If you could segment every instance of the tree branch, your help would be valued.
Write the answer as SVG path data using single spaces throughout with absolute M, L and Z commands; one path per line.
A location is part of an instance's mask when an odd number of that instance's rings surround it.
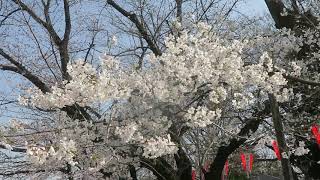
M 310 81 L 298 78 L 293 76 L 287 75 L 282 75 L 288 80 L 289 80 L 297 82 L 304 84 L 310 85 L 313 86 L 320 86 L 320 83 L 318 82 Z
M 0 149 L 5 149 L 10 151 L 13 152 L 25 153 L 26 151 L 26 149 L 24 148 L 15 147 L 11 147 L 11 149 L 8 149 L 4 144 L 0 143 Z
M 17 9 L 16 9 L 6 15 L 0 22 L 0 26 L 3 25 L 3 24 L 5 21 L 7 19 L 13 14 L 16 12 L 20 11 L 22 9 L 19 8 Z
M 149 47 L 154 54 L 158 56 L 162 55 L 162 53 L 158 46 L 157 45 L 152 39 L 145 28 L 142 22 L 140 22 L 136 14 L 132 13 L 131 13 L 127 11 L 121 7 L 116 3 L 112 0 L 107 0 L 107 3 L 110 5 L 120 13 L 124 16 L 128 18 L 132 23 L 134 23 L 139 32 L 145 40 L 149 46 Z
M 42 91 L 44 93 L 49 92 L 51 91 L 49 87 L 38 77 L 30 72 L 30 71 L 26 69 L 27 68 L 11 57 L 11 56 L 4 52 L 2 48 L 0 48 L 0 55 L 2 56 L 15 66 L 16 67 L 11 66 L 1 65 L 1 69 L 11 71 L 20 74 L 26 78 Z
M 16 4 L 20 6 L 21 10 L 25 11 L 39 24 L 45 28 L 53 39 L 54 41 L 57 45 L 61 43 L 61 40 L 57 33 L 55 31 L 51 23 L 46 22 L 42 20 L 39 16 L 36 15 L 34 11 L 29 8 L 25 3 L 21 2 L 21 0 L 10 0 L 12 1 Z
M 64 42 L 68 42 L 70 37 L 71 29 L 71 20 L 70 13 L 69 4 L 69 0 L 64 0 L 64 6 L 65 22 L 65 29 L 63 42 L 64 40 Z

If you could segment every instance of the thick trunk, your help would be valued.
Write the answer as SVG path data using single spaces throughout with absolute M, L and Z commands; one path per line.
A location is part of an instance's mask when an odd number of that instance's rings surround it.
M 225 163 L 228 158 L 228 156 L 238 148 L 239 148 L 240 145 L 244 143 L 246 139 L 239 139 L 241 140 L 232 139 L 230 142 L 230 144 L 226 146 L 220 146 L 217 153 L 215 158 L 213 162 L 210 166 L 209 172 L 205 174 L 205 179 L 208 180 L 220 180 L 222 175 L 222 173 Z
M 295 22 L 295 18 L 291 13 L 286 16 L 283 16 L 281 15 L 284 9 L 286 8 L 284 4 L 281 0 L 265 0 L 265 2 L 273 19 L 275 23 L 276 28 L 280 29 L 285 27 L 288 28 L 292 29 L 295 25 L 296 21 Z
M 181 24 L 182 22 L 182 0 L 176 0 L 177 12 L 177 19 Z
M 210 165 L 209 172 L 205 173 L 205 180 L 220 180 L 225 163 L 228 158 L 229 155 L 231 154 L 244 143 L 247 139 L 242 136 L 248 136 L 250 132 L 254 132 L 258 129 L 260 122 L 261 124 L 262 119 L 259 115 L 258 118 L 254 119 L 248 120 L 248 122 L 241 130 L 241 131 L 237 134 L 243 138 L 233 138 L 231 139 L 229 144 L 225 146 L 224 145 L 219 147 L 218 151 L 212 164 Z
M 129 165 L 130 177 L 131 175 L 132 180 L 138 180 L 136 170 L 134 166 L 133 165 Z
M 284 5 L 283 0 L 265 0 L 265 2 L 273 19 L 275 23 L 276 28 L 280 29 L 285 27 L 286 28 L 291 29 L 299 33 L 301 33 L 302 28 L 303 29 L 314 28 L 319 23 L 317 18 L 309 11 L 304 12 L 300 11 L 297 5 L 295 0 L 291 0 L 291 6 L 293 10 L 292 10 L 288 8 Z M 288 13 L 286 16 L 282 15 L 284 8 Z
M 61 70 L 62 76 L 64 80 L 70 80 L 71 78 L 67 71 L 67 66 L 69 62 L 69 61 L 68 44 L 64 42 L 63 41 L 63 45 L 62 43 L 58 48 L 60 56 L 61 66 Z
M 180 180 L 190 180 L 192 179 L 191 175 L 192 171 L 192 166 L 190 161 L 184 150 L 181 148 L 179 148 L 178 152 L 174 156 L 176 162 L 177 168 L 177 178 Z

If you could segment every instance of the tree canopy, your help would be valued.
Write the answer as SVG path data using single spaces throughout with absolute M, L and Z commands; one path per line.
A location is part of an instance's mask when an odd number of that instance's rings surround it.
M 37 179 L 51 178 L 74 179 L 129 179 L 194 180 L 194 174 L 200 180 L 212 180 L 227 177 L 226 162 L 231 163 L 235 170 L 240 165 L 238 153 L 250 153 L 258 167 L 253 171 L 245 172 L 247 176 L 266 172 L 281 175 L 286 179 L 317 179 L 320 166 L 320 133 L 318 129 L 319 99 L 319 45 L 319 3 L 314 1 L 265 0 L 271 17 L 249 17 L 235 16 L 237 5 L 242 2 L 238 0 L 153 1 L 73 0 L 54 1 L 50 0 L 32 1 L 12 0 L 0 1 L 0 36 L 2 40 L 0 47 L 0 67 L 4 76 L 12 78 L 14 88 L 12 92 L 2 92 L 1 106 L 5 114 L 13 118 L 2 126 L 0 144 L 1 165 L 0 174 L 4 178 L 31 177 Z M 278 158 L 281 171 L 269 166 L 276 160 L 274 142 L 279 146 Z

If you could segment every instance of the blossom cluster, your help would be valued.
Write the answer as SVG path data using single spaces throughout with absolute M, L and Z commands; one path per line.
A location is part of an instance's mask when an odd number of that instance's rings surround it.
M 158 137 L 152 138 L 148 140 L 147 141 L 144 146 L 144 151 L 143 155 L 148 158 L 156 158 L 164 155 L 165 154 L 172 154 L 176 153 L 178 149 L 175 144 L 171 141 L 171 138 L 169 134 L 168 136 L 164 138 L 162 137 Z
M 75 164 L 74 158 L 84 158 L 98 166 L 84 165 L 92 170 L 104 167 L 110 168 L 116 164 L 133 164 L 139 161 L 131 156 L 143 156 L 151 159 L 176 153 L 178 149 L 176 140 L 172 140 L 172 133 L 179 133 L 183 127 L 194 128 L 206 128 L 222 117 L 224 112 L 231 109 L 235 112 L 239 110 L 249 108 L 257 102 L 257 91 L 266 94 L 274 94 L 279 102 L 288 100 L 291 91 L 285 88 L 287 82 L 284 76 L 286 70 L 281 67 L 277 67 L 273 58 L 268 51 L 262 51 L 259 56 L 252 55 L 249 64 L 247 58 L 244 58 L 244 53 L 250 54 L 253 48 L 258 42 L 259 38 L 247 40 L 228 40 L 211 31 L 212 27 L 203 23 L 198 23 L 190 31 L 186 30 L 180 32 L 179 37 L 169 36 L 166 40 L 167 49 L 161 56 L 149 55 L 146 59 L 146 66 L 139 70 L 134 67 L 128 67 L 122 64 L 120 60 L 114 57 L 106 56 L 101 57 L 101 64 L 93 65 L 81 60 L 69 64 L 67 69 L 72 79 L 52 87 L 50 93 L 44 93 L 36 89 L 30 90 L 30 97 L 20 97 L 22 103 L 46 109 L 59 109 L 76 104 L 82 107 L 94 107 L 98 104 L 112 107 L 101 118 L 95 120 L 97 124 L 77 125 L 74 131 L 73 140 L 69 147 L 66 141 L 61 142 L 57 151 L 53 147 L 48 150 L 42 147 L 33 147 L 28 150 L 30 156 L 35 157 L 40 163 L 44 163 L 44 159 L 54 157 L 59 160 L 65 159 L 71 164 Z M 284 46 L 284 41 L 292 41 L 287 39 L 278 43 L 279 47 Z M 294 71 L 300 71 L 299 67 L 293 63 Z M 75 154 L 76 147 L 85 149 Z M 117 167 L 119 171 L 126 166 Z M 224 104 L 231 104 L 230 108 Z M 85 155 L 80 153 L 86 151 Z
M 47 162 L 48 161 L 60 161 L 62 160 L 69 163 L 71 165 L 75 165 L 77 162 L 74 161 L 74 157 L 77 150 L 75 143 L 73 140 L 67 140 L 67 138 L 63 138 L 57 145 L 57 149 L 52 146 L 48 148 L 41 146 L 27 145 L 27 154 L 31 159 L 34 162 L 38 164 L 43 164 Z

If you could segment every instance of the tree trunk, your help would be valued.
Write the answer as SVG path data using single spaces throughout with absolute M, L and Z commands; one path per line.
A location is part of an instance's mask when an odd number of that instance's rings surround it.
M 255 132 L 258 128 L 262 120 L 261 115 L 260 113 L 265 114 L 263 113 L 268 112 L 268 108 L 258 113 L 257 118 L 256 118 L 248 120 L 247 124 L 244 126 L 238 134 L 238 136 L 240 136 L 243 138 L 232 138 L 230 141 L 229 145 L 224 146 L 224 145 L 220 146 L 213 162 L 210 166 L 209 171 L 210 172 L 205 173 L 205 180 L 220 180 L 225 163 L 228 158 L 229 155 L 231 154 L 243 144 L 243 143 L 248 139 L 243 137 L 246 136 L 250 136 L 249 132 Z
M 131 175 L 132 180 L 138 180 L 137 175 L 137 173 L 135 167 L 133 165 L 129 165 L 130 177 Z
M 190 161 L 187 155 L 184 150 L 180 147 L 179 148 L 178 152 L 174 156 L 176 162 L 177 170 L 177 176 L 179 180 L 190 180 L 193 178 L 191 177 L 192 171 L 192 166 Z
M 222 175 L 223 170 L 225 163 L 228 158 L 228 156 L 238 148 L 239 148 L 240 145 L 244 143 L 246 139 L 236 140 L 237 139 L 233 139 L 229 142 L 231 143 L 227 146 L 220 146 L 217 153 L 215 158 L 213 162 L 210 166 L 209 172 L 205 174 L 205 180 L 220 180 Z
M 283 131 L 283 124 L 282 124 L 280 115 L 279 108 L 278 104 L 274 95 L 270 94 L 269 93 L 270 106 L 272 114 L 272 119 L 276 135 L 277 141 L 279 146 L 279 150 L 282 157 L 282 154 L 284 151 L 289 157 L 288 153 L 288 149 L 285 142 L 285 139 Z M 281 159 L 282 171 L 284 178 L 284 180 L 292 180 L 293 178 L 293 176 L 289 159 L 288 157 L 286 158 L 283 157 Z

